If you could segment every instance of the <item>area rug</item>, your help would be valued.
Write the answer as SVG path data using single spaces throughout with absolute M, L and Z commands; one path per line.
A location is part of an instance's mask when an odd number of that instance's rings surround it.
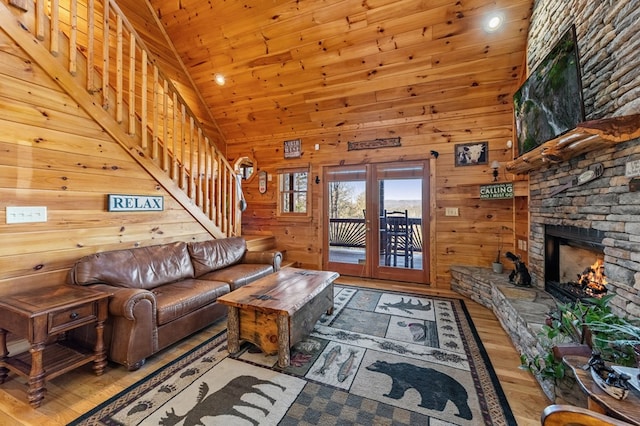
M 322 317 L 309 337 L 292 348 L 290 366 L 284 369 L 277 368 L 277 356 L 266 356 L 249 343 L 242 344 L 240 352 L 228 355 L 225 331 L 197 347 L 74 421 L 71 425 L 345 425 L 516 425 L 515 420 L 489 360 L 462 300 L 340 286 L 335 286 L 334 313 Z

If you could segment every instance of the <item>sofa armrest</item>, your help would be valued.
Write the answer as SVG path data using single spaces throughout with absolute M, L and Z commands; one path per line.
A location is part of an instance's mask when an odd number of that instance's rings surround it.
M 125 366 L 130 370 L 135 370 L 144 364 L 146 358 L 156 352 L 158 346 L 156 312 L 156 302 L 155 295 L 149 290 L 117 287 L 104 284 L 95 284 L 90 287 L 109 293 L 109 319 L 111 331 L 109 346 L 109 359 Z
M 279 251 L 246 251 L 240 263 L 255 264 L 268 264 L 272 266 L 274 271 L 275 272 L 280 270 L 282 263 L 282 253 Z

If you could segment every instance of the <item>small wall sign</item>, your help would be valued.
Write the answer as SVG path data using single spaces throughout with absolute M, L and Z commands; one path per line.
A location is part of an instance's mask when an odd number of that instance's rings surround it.
M 260 194 L 262 194 L 266 193 L 267 189 L 267 172 L 265 171 L 260 171 L 258 175 L 259 183 L 259 190 Z
M 636 161 L 631 161 L 626 163 L 625 172 L 625 176 L 629 178 L 640 176 L 640 160 L 634 160 Z
M 513 198 L 514 191 L 513 190 L 513 183 L 501 183 L 497 184 L 480 185 L 480 199 L 508 199 Z
M 163 211 L 163 196 L 126 195 L 110 194 L 108 196 L 108 212 L 122 212 L 145 211 Z
M 284 158 L 297 158 L 301 157 L 301 139 L 296 139 L 294 140 L 290 140 L 284 141 Z

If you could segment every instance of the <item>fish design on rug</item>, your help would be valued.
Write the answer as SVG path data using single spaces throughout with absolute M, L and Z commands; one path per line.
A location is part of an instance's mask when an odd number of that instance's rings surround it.
M 275 386 L 285 391 L 285 387 L 272 381 L 259 379 L 252 376 L 238 376 L 233 379 L 222 388 L 215 392 L 209 394 L 209 385 L 205 382 L 201 383 L 195 406 L 182 416 L 175 413 L 175 408 L 171 406 L 171 411 L 165 411 L 166 417 L 161 417 L 160 426 L 174 426 L 184 420 L 183 425 L 188 426 L 204 425 L 202 418 L 224 415 L 231 415 L 248 421 L 255 425 L 259 425 L 258 421 L 237 410 L 235 406 L 252 408 L 262 411 L 265 415 L 269 415 L 269 410 L 241 399 L 246 394 L 255 393 L 266 399 L 273 405 L 277 401 L 255 386 L 266 384 Z
M 348 357 L 340 366 L 337 377 L 339 382 L 343 382 L 349 377 L 354 366 L 354 362 L 358 351 L 351 349 Z
M 387 302 L 379 306 L 380 309 L 385 310 L 390 310 L 390 308 L 394 308 L 412 315 L 414 311 L 430 311 L 432 308 L 430 302 L 423 304 L 419 299 L 415 305 L 410 297 L 406 302 L 404 297 L 402 297 L 401 301 L 393 303 Z
M 337 359 L 341 352 L 341 346 L 336 345 L 326 354 L 324 356 L 325 360 L 322 366 L 316 372 L 316 374 L 324 375 L 327 370 L 331 365 Z
M 420 407 L 443 412 L 449 400 L 459 409 L 456 416 L 470 421 L 473 417 L 468 402 L 468 395 L 466 389 L 457 380 L 446 374 L 431 368 L 418 366 L 402 362 L 394 364 L 379 360 L 366 367 L 367 370 L 388 375 L 392 380 L 392 385 L 390 391 L 382 396 L 398 400 L 403 398 L 407 390 L 414 389 L 421 395 Z

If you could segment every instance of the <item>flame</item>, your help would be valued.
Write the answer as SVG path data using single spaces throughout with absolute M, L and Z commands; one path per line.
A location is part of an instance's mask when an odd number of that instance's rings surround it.
M 594 264 L 584 270 L 584 272 L 578 276 L 579 278 L 578 283 L 585 288 L 585 291 L 591 296 L 597 297 L 607 292 L 606 286 L 607 282 L 604 272 L 604 263 L 601 259 L 597 259 Z

